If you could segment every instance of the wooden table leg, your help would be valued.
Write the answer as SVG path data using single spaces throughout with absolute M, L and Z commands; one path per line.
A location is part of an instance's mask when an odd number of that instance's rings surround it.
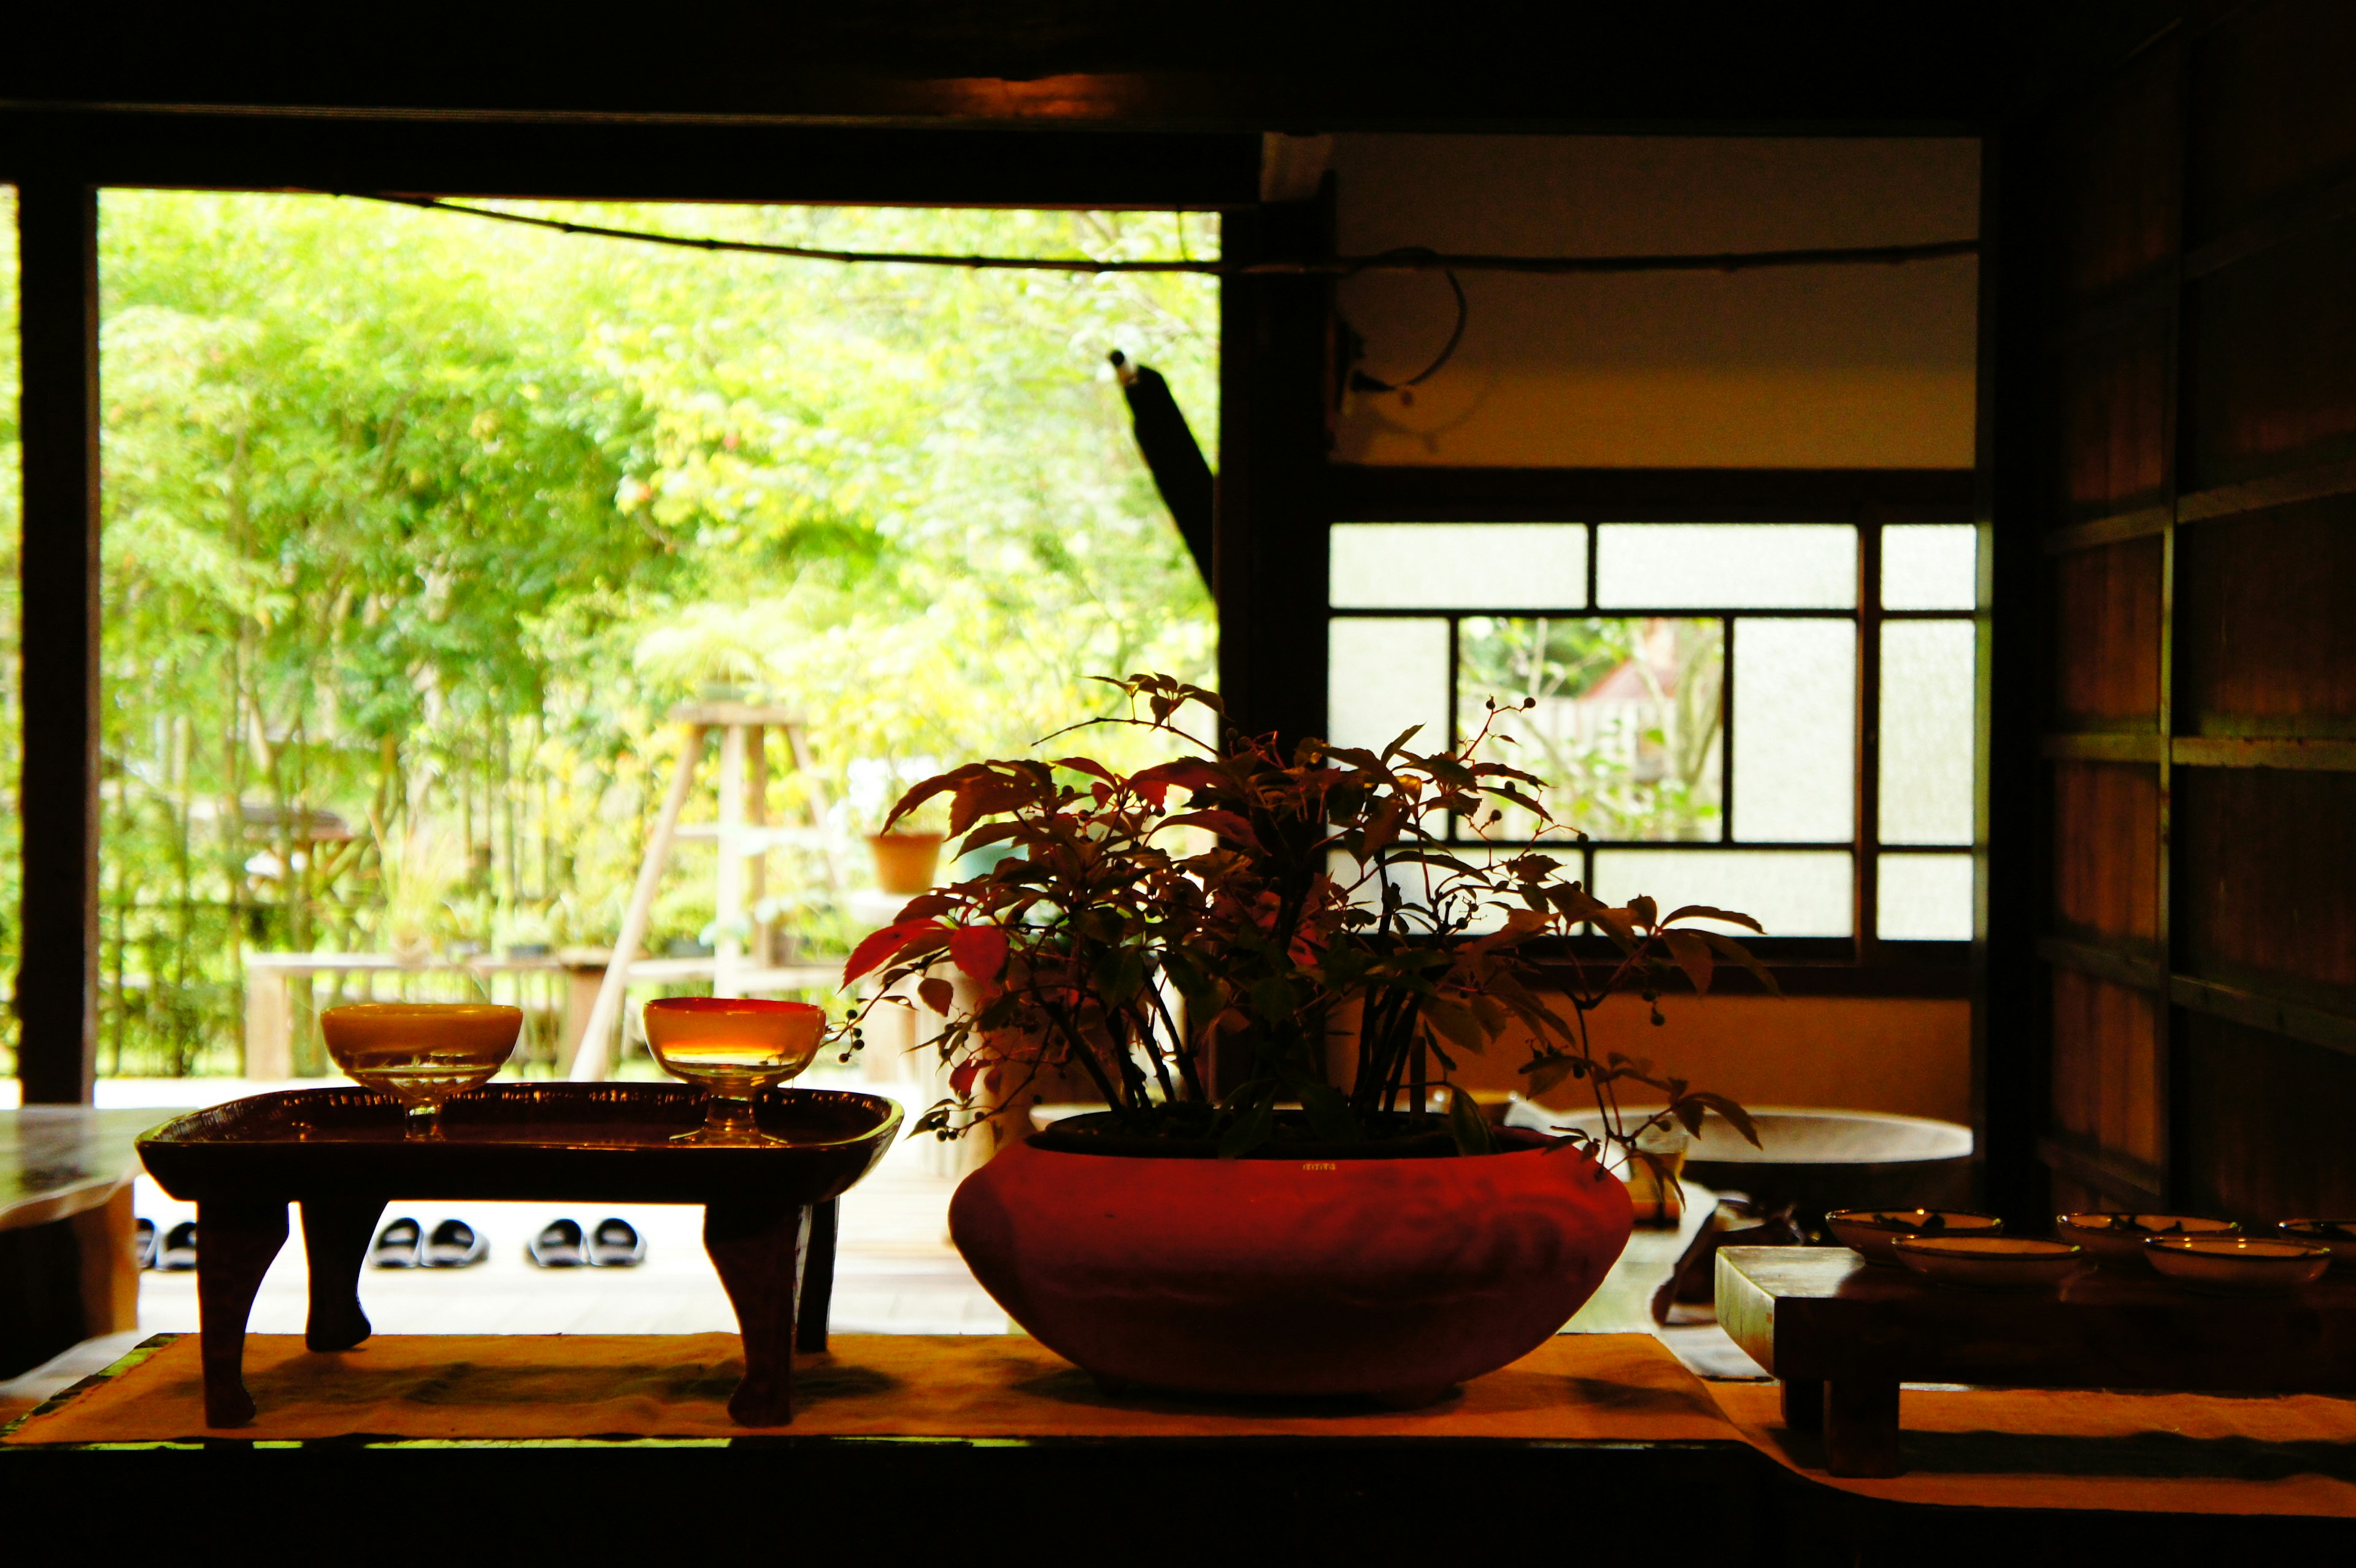
M 206 1422 L 215 1427 L 241 1427 L 252 1420 L 255 1408 L 242 1382 L 242 1349 L 251 1308 L 257 1288 L 289 1233 L 285 1201 L 200 1201 L 197 1220 L 197 1264 Z
M 704 1231 L 705 1245 L 738 1317 L 745 1360 L 744 1375 L 728 1403 L 730 1416 L 741 1425 L 760 1426 L 790 1424 L 793 1409 L 792 1363 L 796 1300 L 802 1253 L 809 1238 L 810 1215 L 809 1207 L 755 1201 L 708 1204 Z
M 1824 1422 L 1826 1470 L 1832 1476 L 1852 1477 L 1888 1477 L 1904 1473 L 1899 1449 L 1900 1389 L 1896 1381 L 1836 1378 L 1826 1384 Z
M 1786 1379 L 1782 1383 L 1782 1414 L 1785 1429 L 1794 1433 L 1820 1433 L 1824 1424 L 1825 1383 L 1821 1379 Z
M 839 1200 L 829 1200 L 812 1206 L 798 1288 L 796 1349 L 803 1352 L 824 1353 L 828 1347 L 829 1321 L 839 1226 Z
M 350 1349 L 369 1338 L 373 1330 L 358 1300 L 358 1280 L 384 1204 L 378 1200 L 305 1200 L 299 1204 L 310 1295 L 305 1341 L 311 1351 L 337 1351 Z

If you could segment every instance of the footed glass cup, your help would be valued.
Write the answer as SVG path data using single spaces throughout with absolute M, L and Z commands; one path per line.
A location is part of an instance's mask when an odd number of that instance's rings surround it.
M 708 1104 L 705 1125 L 672 1141 L 741 1145 L 774 1142 L 755 1127 L 752 1097 L 761 1090 L 798 1076 L 819 1053 L 825 1032 L 824 1009 L 808 1003 L 752 998 L 675 997 L 648 1001 L 643 1012 L 646 1037 L 655 1059 L 669 1072 L 706 1091 Z
M 439 1112 L 443 1103 L 489 1080 L 508 1060 L 519 1036 L 523 1015 L 519 1008 L 488 1004 L 368 1003 L 328 1008 L 318 1019 L 329 1055 L 340 1070 L 365 1087 L 392 1096 L 407 1108 L 405 1136 L 433 1140 L 442 1136 Z

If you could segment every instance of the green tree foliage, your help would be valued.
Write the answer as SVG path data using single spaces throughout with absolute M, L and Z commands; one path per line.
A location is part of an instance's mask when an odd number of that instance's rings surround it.
M 242 951 L 381 948 L 397 941 L 609 941 L 678 741 L 665 712 L 714 679 L 755 688 L 805 713 L 838 839 L 854 841 L 859 805 L 948 761 L 1012 749 L 1088 711 L 1087 672 L 1152 665 L 1202 673 L 1212 652 L 1207 600 L 1132 448 L 1103 353 L 1119 346 L 1165 368 L 1201 430 L 1214 425 L 1215 293 L 1200 278 L 1094 278 L 719 257 L 331 198 L 109 191 L 102 203 L 106 731 L 107 1068 L 218 1072 L 234 1068 Z M 615 226 L 904 251 L 1142 256 L 1208 240 L 1204 220 L 1128 215 L 616 207 L 591 210 Z M 711 921 L 709 861 L 688 859 L 663 894 L 655 942 L 694 936 Z M 830 945 L 843 927 L 807 862 L 776 870 L 802 935 Z M 771 810 L 802 803 L 779 747 Z

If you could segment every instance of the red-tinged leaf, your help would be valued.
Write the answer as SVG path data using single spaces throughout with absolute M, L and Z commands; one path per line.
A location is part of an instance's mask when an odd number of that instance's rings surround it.
M 1636 938 L 1626 910 L 1599 907 L 1586 911 L 1586 918 L 1602 930 L 1624 951 L 1633 951 L 1636 945 Z
M 958 967 L 980 981 L 994 981 L 1004 970 L 1009 954 L 1009 939 L 1003 928 L 992 925 L 958 926 L 949 933 L 948 953 Z
M 1222 840 L 1256 851 L 1261 848 L 1248 822 L 1235 813 L 1215 808 L 1183 813 L 1165 818 L 1162 827 L 1198 826 L 1209 830 Z
M 1658 923 L 1657 904 L 1651 897 L 1641 895 L 1629 901 L 1627 912 L 1631 923 L 1640 928 L 1649 928 L 1656 926 Z
M 1487 1040 L 1477 1019 L 1469 1008 L 1437 997 L 1425 997 L 1419 1006 L 1422 1016 L 1437 1033 L 1469 1051 L 1478 1054 L 1485 1053 Z
M 1426 725 L 1417 724 L 1401 732 L 1380 754 L 1380 763 L 1386 764 L 1395 757 L 1406 754 L 1406 746 Z
M 1734 963 L 1752 975 L 1770 994 L 1780 997 L 1783 994 L 1774 976 L 1757 960 L 1747 948 L 1732 939 L 1716 933 L 1701 933 L 1702 937 L 1721 958 Z
M 1764 935 L 1763 927 L 1754 918 L 1743 913 L 1701 905 L 1680 906 L 1661 923 L 1669 924 L 1687 918 L 1706 919 L 1737 925 Z
M 1220 781 L 1223 776 L 1216 764 L 1202 758 L 1183 758 L 1144 770 L 1131 776 L 1129 782 L 1130 788 L 1158 808 L 1164 805 L 1168 794 L 1173 788 L 1197 789 L 1207 787 Z
M 1536 1059 L 1521 1070 L 1529 1079 L 1529 1093 L 1533 1096 L 1543 1094 L 1568 1079 L 1577 1068 L 1577 1059 L 1566 1056 Z
M 1054 766 L 1083 773 L 1110 784 L 1119 782 L 1114 774 L 1101 764 L 1089 758 L 1073 756 L 1055 760 Z
M 946 1016 L 952 1011 L 955 1002 L 955 988 L 951 982 L 942 976 L 931 976 L 920 981 L 917 988 L 919 997 L 926 1008 L 935 1013 Z
M 846 987 L 884 965 L 913 939 L 943 929 L 938 920 L 924 919 L 894 923 L 872 933 L 861 942 L 846 963 L 842 984 Z
M 957 788 L 966 777 L 979 769 L 981 764 L 970 764 L 920 782 L 909 788 L 894 805 L 884 823 L 883 831 L 888 833 L 898 821 L 937 795 Z
M 1696 1091 L 1688 1098 L 1705 1105 L 1720 1115 L 1755 1147 L 1762 1147 L 1753 1118 L 1742 1105 L 1728 1097 L 1715 1093 Z
M 895 923 L 910 923 L 944 913 L 955 907 L 955 900 L 938 892 L 927 892 L 917 896 L 907 902 L 895 916 Z
M 984 816 L 1010 811 L 1038 797 L 1041 792 L 1038 781 L 984 773 L 967 778 L 958 784 L 951 807 L 949 836 L 961 837 Z
M 1662 933 L 1672 956 L 1692 984 L 1697 994 L 1707 995 L 1713 971 L 1713 955 L 1709 945 L 1698 933 L 1671 928 Z
M 960 1100 L 969 1099 L 974 1081 L 983 1066 L 982 1061 L 977 1056 L 969 1056 L 953 1069 L 949 1076 L 948 1085 L 952 1093 Z

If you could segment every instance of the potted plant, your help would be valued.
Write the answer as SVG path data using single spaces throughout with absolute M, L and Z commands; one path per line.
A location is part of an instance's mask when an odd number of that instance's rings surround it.
M 1216 696 L 1161 675 L 1118 681 L 1130 710 L 1102 722 L 1141 726 L 1185 749 L 1178 759 L 1125 775 L 1085 756 L 979 762 L 916 784 L 885 826 L 946 795 L 951 835 L 1018 851 L 980 875 L 922 894 L 854 950 L 845 977 L 908 983 L 949 1022 L 937 1039 L 951 1093 L 916 1122 L 941 1137 L 997 1125 L 1044 1076 L 1089 1083 L 1107 1107 L 1012 1143 L 959 1186 L 951 1234 L 986 1289 L 1039 1340 L 1107 1381 L 1215 1393 L 1368 1393 L 1412 1403 L 1524 1355 L 1555 1333 L 1600 1283 L 1631 1232 L 1630 1200 L 1601 1157 L 1633 1161 L 1647 1130 L 1721 1115 L 1750 1136 L 1740 1107 L 1631 1059 L 1590 1051 L 1587 1016 L 1616 990 L 1653 996 L 1674 969 L 1705 991 L 1719 959 L 1764 974 L 1740 944 L 1691 921 L 1759 929 L 1749 917 L 1697 905 L 1662 915 L 1647 899 L 1607 908 L 1542 851 L 1469 848 L 1448 838 L 1451 818 L 1479 830 L 1510 804 L 1548 825 L 1534 776 L 1480 756 L 1496 718 L 1452 751 L 1412 752 L 1413 730 L 1378 752 L 1306 741 L 1288 756 L 1263 736 L 1197 741 L 1175 718 L 1191 702 L 1224 721 Z M 1601 1139 L 1492 1128 L 1467 1093 L 1430 1109 L 1462 1058 L 1517 1040 L 1533 1094 L 1574 1079 L 1589 1086 L 1604 1122 Z M 1588 925 L 1612 939 L 1612 961 L 1582 967 L 1567 938 Z M 1628 1085 L 1649 1087 L 1665 1109 L 1623 1116 L 1619 1097 Z

